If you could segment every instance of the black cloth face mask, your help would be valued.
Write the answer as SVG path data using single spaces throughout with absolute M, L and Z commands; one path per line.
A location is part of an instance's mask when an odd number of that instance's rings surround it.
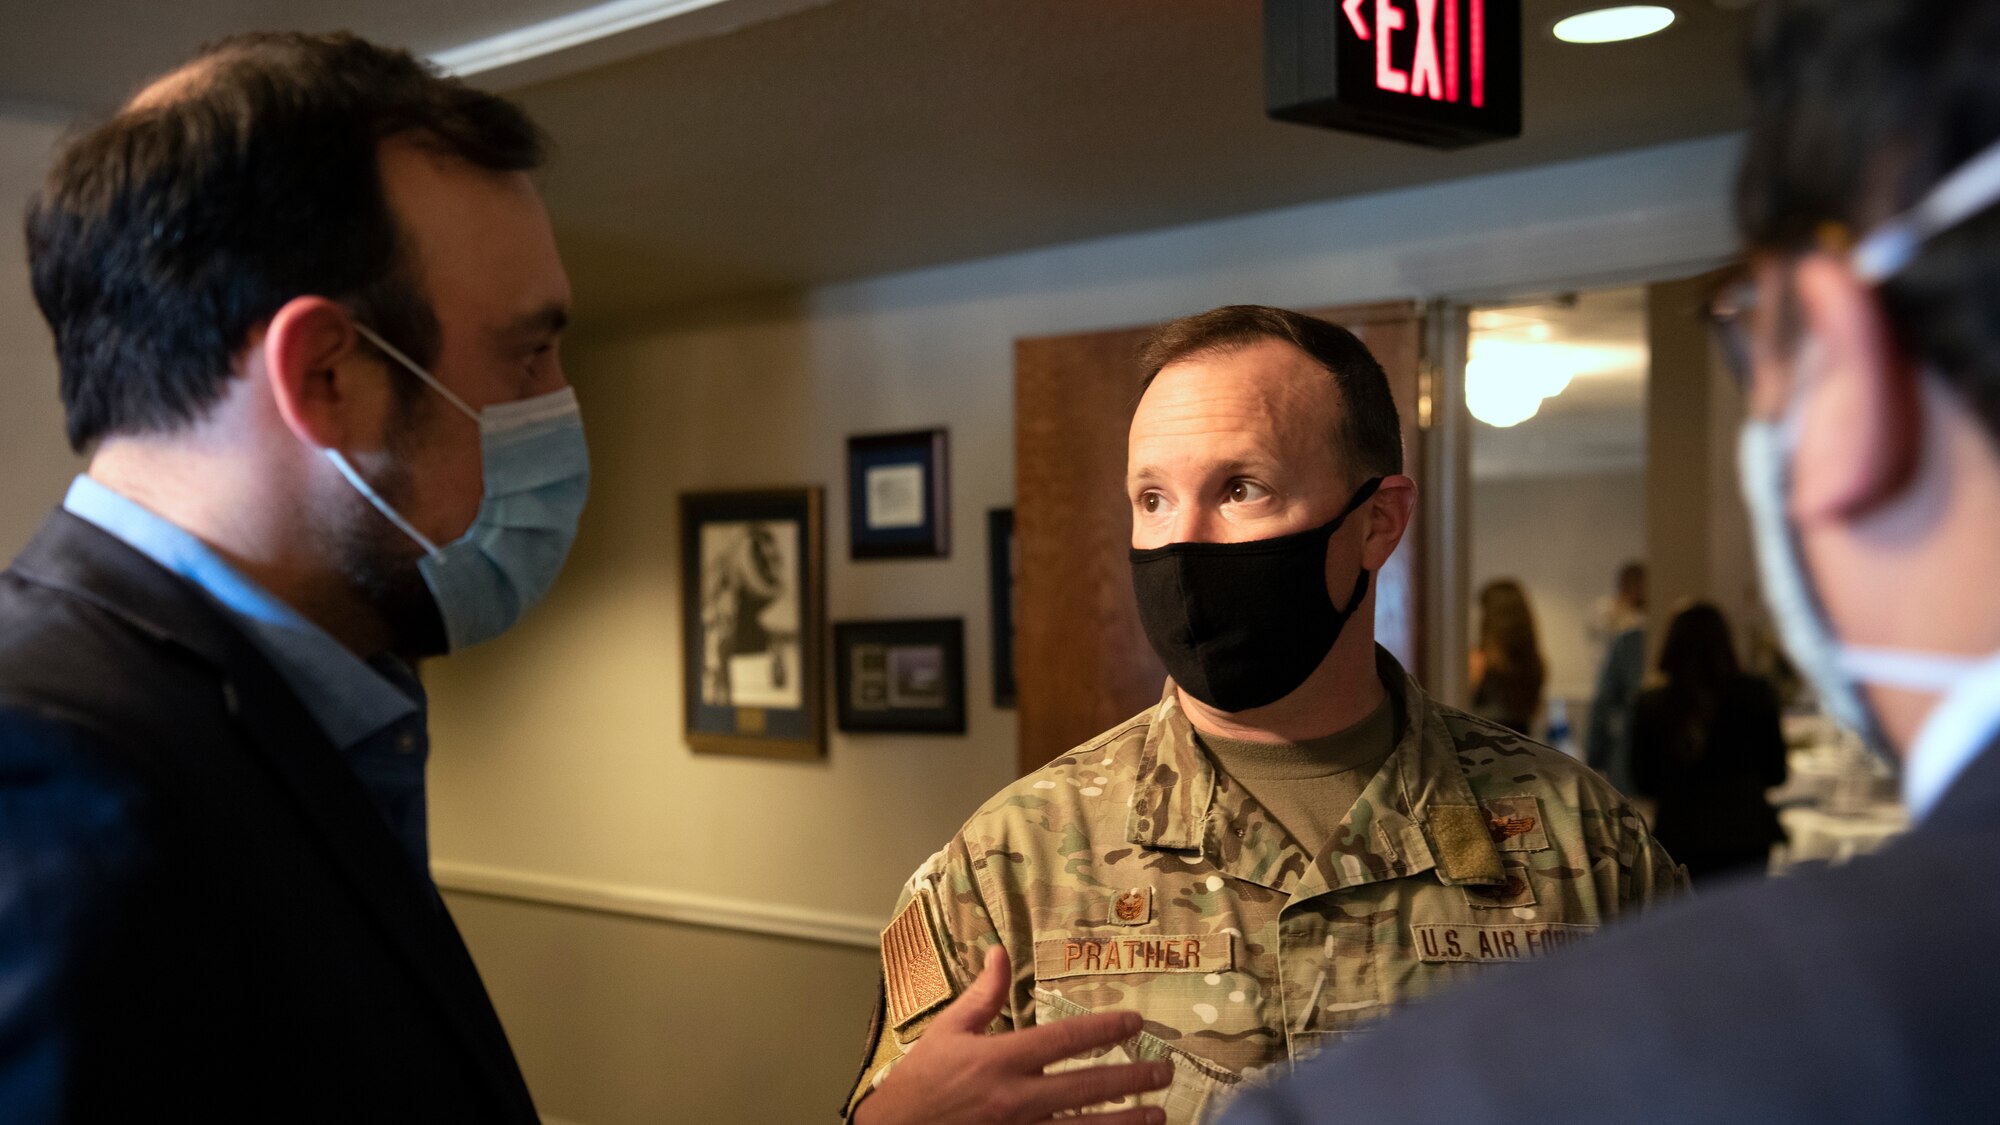
M 1177 685 L 1198 700 L 1227 714 L 1268 705 L 1294 692 L 1320 665 L 1365 597 L 1371 574 L 1362 568 L 1346 609 L 1335 607 L 1326 588 L 1326 554 L 1331 535 L 1383 484 L 1380 477 L 1365 482 L 1338 516 L 1321 527 L 1269 539 L 1231 543 L 1191 542 L 1131 552 L 1130 557 L 1140 617 L 1149 641 Z

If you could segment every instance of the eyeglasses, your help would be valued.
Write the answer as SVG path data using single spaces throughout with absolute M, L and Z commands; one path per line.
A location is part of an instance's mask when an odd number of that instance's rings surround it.
M 1823 251 L 1844 255 L 1859 281 L 1877 287 L 1906 269 L 1923 245 L 1940 234 L 2000 202 L 2000 141 L 1996 141 L 1949 174 L 1911 208 L 1884 222 L 1856 242 L 1843 227 L 1823 227 L 1819 240 Z M 1731 374 L 1741 386 L 1748 386 L 1753 367 L 1751 326 L 1759 295 L 1753 278 L 1746 271 L 1724 281 L 1708 304 L 1704 317 Z
M 1723 281 L 1704 308 L 1703 318 L 1726 369 L 1741 389 L 1748 387 L 1753 369 L 1751 332 L 1758 291 L 1754 280 L 1745 269 L 1736 273 Z

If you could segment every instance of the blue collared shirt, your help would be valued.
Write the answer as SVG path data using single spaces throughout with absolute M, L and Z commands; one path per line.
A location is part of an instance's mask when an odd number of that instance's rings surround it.
M 353 769 L 412 862 L 428 878 L 425 772 L 428 750 L 426 694 L 413 671 L 399 659 L 386 655 L 365 662 L 324 631 L 229 565 L 196 536 L 87 475 L 78 476 L 65 496 L 64 509 L 122 540 L 169 571 L 193 583 L 231 615 L 271 663 L 331 743 Z
M 1902 769 L 1902 787 L 1905 804 L 1914 820 L 1921 821 L 1968 766 L 2000 738 L 2000 654 L 1976 665 L 1935 706 L 1913 741 Z

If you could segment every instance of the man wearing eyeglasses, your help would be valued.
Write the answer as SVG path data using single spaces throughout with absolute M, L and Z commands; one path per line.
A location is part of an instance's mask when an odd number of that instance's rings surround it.
M 1754 117 L 1738 205 L 1752 265 L 1715 311 L 1749 394 L 1740 455 L 1767 599 L 1790 651 L 1828 708 L 1899 765 L 1914 831 L 1875 856 L 1711 895 L 1398 1021 L 1239 1104 L 1228 1125 L 1491 1121 L 1524 1116 L 1539 1122 L 1986 1122 L 2000 1113 L 1995 1014 L 2000 1008 L 2000 898 L 1990 865 L 2000 850 L 2000 478 L 2000 44 L 2000 7 L 1989 0 L 1767 0 L 1753 54 Z

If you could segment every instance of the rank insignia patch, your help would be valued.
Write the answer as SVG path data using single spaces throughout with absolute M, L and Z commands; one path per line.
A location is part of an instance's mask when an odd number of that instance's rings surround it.
M 1141 925 L 1150 921 L 1152 912 L 1152 887 L 1138 887 L 1112 893 L 1107 921 L 1113 924 L 1126 925 Z
M 882 933 L 881 942 L 887 1014 L 890 1025 L 899 1030 L 949 999 L 953 993 L 935 940 L 927 896 L 917 892 Z

